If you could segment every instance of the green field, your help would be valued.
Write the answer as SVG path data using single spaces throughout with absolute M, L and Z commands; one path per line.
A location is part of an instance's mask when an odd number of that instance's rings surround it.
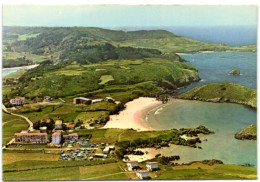
M 119 167 L 113 160 L 109 160 L 101 161 L 103 160 L 83 161 L 52 161 L 22 160 L 24 161 L 19 161 L 4 165 L 2 170 L 4 170 L 3 175 L 4 180 L 63 180 L 83 180 L 87 178 L 95 176 L 95 173 L 99 174 L 101 178 L 103 175 L 117 173 L 121 171 Z M 51 157 L 50 154 L 43 154 L 47 157 Z M 103 165 L 97 165 L 101 163 Z M 13 172 L 6 172 L 11 171 Z
M 33 54 L 31 53 L 25 52 L 27 53 L 23 52 L 8 52 L 4 51 L 3 54 L 3 59 L 7 60 L 11 59 L 9 60 L 12 60 L 26 56 L 26 58 L 34 62 L 38 63 L 46 60 L 46 58 L 45 60 L 46 56 Z
M 240 166 L 239 165 L 223 164 L 216 164 L 212 166 L 206 165 L 203 164 L 198 162 L 187 166 L 186 165 L 182 166 L 176 166 L 172 167 L 168 166 L 166 167 L 166 171 L 159 171 L 158 177 L 156 177 L 153 179 L 162 180 L 170 179 L 183 180 L 191 180 L 212 179 L 256 179 L 257 177 L 256 168 Z
M 103 161 L 103 165 L 99 163 L 102 162 L 97 160 L 91 161 L 31 161 L 25 160 L 6 164 L 4 164 L 3 180 L 8 180 L 128 180 L 130 179 L 135 180 L 139 179 L 135 176 L 135 172 L 125 172 L 121 169 L 126 167 L 125 162 Z M 154 172 L 150 172 L 149 175 L 152 179 L 159 180 L 190 179 L 256 179 L 256 168 L 240 166 L 239 165 L 221 164 L 210 165 L 199 162 L 195 162 L 191 164 L 175 166 L 159 164 L 159 170 Z M 140 162 L 139 166 L 143 169 L 145 169 L 145 164 Z M 17 169 L 26 171 L 13 171 Z M 35 170 L 27 170 L 28 167 Z M 48 156 L 50 154 L 44 154 Z M 66 166 L 65 168 L 61 166 Z M 11 171 L 13 172 L 6 172 Z
M 103 75 L 100 77 L 100 81 L 102 82 L 98 83 L 102 85 L 105 84 L 110 81 L 113 81 L 114 79 L 112 75 Z
M 21 34 L 23 35 L 19 35 L 17 39 L 18 41 L 25 40 L 31 38 L 33 38 L 39 35 L 40 34 Z
M 23 130 L 27 130 L 28 128 L 28 123 L 24 120 L 22 118 L 10 115 L 3 112 L 2 113 L 2 139 L 3 145 L 7 144 L 10 140 L 14 138 L 14 133 L 19 132 Z
M 115 42 L 116 45 L 124 46 L 128 46 L 142 48 L 146 48 L 157 49 L 165 53 L 173 52 L 178 53 L 185 53 L 196 52 L 205 50 L 210 51 L 216 51 L 235 50 L 256 51 L 256 46 L 231 47 L 225 45 L 203 42 L 179 36 L 175 37 L 171 37 L 154 39 L 139 39 L 132 41 L 134 40 L 127 40 L 119 42 Z

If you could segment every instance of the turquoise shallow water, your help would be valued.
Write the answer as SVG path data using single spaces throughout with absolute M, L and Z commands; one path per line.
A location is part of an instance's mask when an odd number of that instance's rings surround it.
M 256 166 L 257 162 L 257 141 L 242 141 L 234 138 L 234 134 L 250 124 L 256 123 L 256 111 L 238 104 L 224 103 L 214 103 L 195 101 L 175 100 L 171 103 L 155 108 L 148 113 L 146 120 L 151 127 L 159 129 L 181 128 L 196 127 L 200 125 L 203 125 L 215 132 L 215 134 L 202 136 L 201 139 L 203 140 L 207 138 L 208 141 L 203 141 L 200 145 L 202 149 L 180 146 L 174 146 L 161 150 L 161 153 L 165 155 L 180 155 L 181 159 L 180 162 L 186 162 L 198 160 L 213 159 L 221 159 L 224 163 L 237 164 L 242 164 L 249 163 Z M 214 82 L 229 81 L 252 88 L 256 88 L 256 57 L 255 53 L 226 52 L 224 53 L 208 53 L 185 55 L 184 58 L 192 61 L 191 63 L 197 66 L 200 75 L 203 81 L 193 84 L 182 90 L 183 91 L 188 90 L 197 85 Z M 242 76 L 233 76 L 226 74 L 235 67 L 237 67 L 241 70 Z

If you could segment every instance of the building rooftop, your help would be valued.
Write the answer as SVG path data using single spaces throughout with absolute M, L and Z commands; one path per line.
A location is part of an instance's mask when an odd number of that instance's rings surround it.
M 73 99 L 79 99 L 88 101 L 91 100 L 91 99 L 83 97 L 77 97 Z
M 138 170 L 137 173 L 139 173 L 150 172 L 148 170 Z
M 53 136 L 60 136 L 62 134 L 60 132 L 56 132 L 51 135 Z
M 154 164 L 159 162 L 146 162 L 146 164 Z
M 61 125 L 62 124 L 62 120 L 56 120 L 55 123 L 55 125 Z
M 64 137 L 73 136 L 78 136 L 78 134 L 76 133 L 70 133 L 72 134 L 64 135 L 63 134 Z
M 70 121 L 69 123 L 66 123 L 66 127 L 69 128 L 74 128 L 74 123 L 73 125 Z
M 47 133 L 15 133 L 15 135 L 46 135 L 47 137 Z
M 114 100 L 112 97 L 106 97 L 106 99 L 113 99 Z
M 135 161 L 131 160 L 133 161 L 127 161 L 127 163 L 132 163 L 137 162 L 139 161 Z

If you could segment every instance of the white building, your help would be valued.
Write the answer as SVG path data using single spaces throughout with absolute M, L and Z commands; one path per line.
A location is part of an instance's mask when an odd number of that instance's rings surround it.
M 93 99 L 92 102 L 92 104 L 99 102 L 101 102 L 105 100 L 103 99 Z
M 52 143 L 55 144 L 60 144 L 61 140 L 61 133 L 60 132 L 56 132 L 52 134 Z
M 114 103 L 116 101 L 111 97 L 106 97 L 105 100 L 109 102 Z
M 149 171 L 145 170 L 138 170 L 136 173 L 137 177 L 141 179 L 144 179 L 149 178 Z
M 115 150 L 115 147 L 112 145 L 108 146 L 106 146 L 103 151 L 104 154 L 109 154 L 111 150 Z
M 147 162 L 146 164 L 147 170 L 154 171 L 152 170 L 158 169 L 158 162 Z
M 47 131 L 47 127 L 45 126 L 41 127 L 40 128 L 40 132 L 42 133 L 46 133 Z
M 134 168 L 138 167 L 138 161 L 127 161 L 126 166 L 127 164 L 128 170 L 129 171 L 133 171 L 133 167 Z

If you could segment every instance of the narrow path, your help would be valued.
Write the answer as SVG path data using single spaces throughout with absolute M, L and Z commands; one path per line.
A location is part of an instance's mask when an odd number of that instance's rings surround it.
M 62 98 L 58 98 L 64 103 L 65 102 Z

